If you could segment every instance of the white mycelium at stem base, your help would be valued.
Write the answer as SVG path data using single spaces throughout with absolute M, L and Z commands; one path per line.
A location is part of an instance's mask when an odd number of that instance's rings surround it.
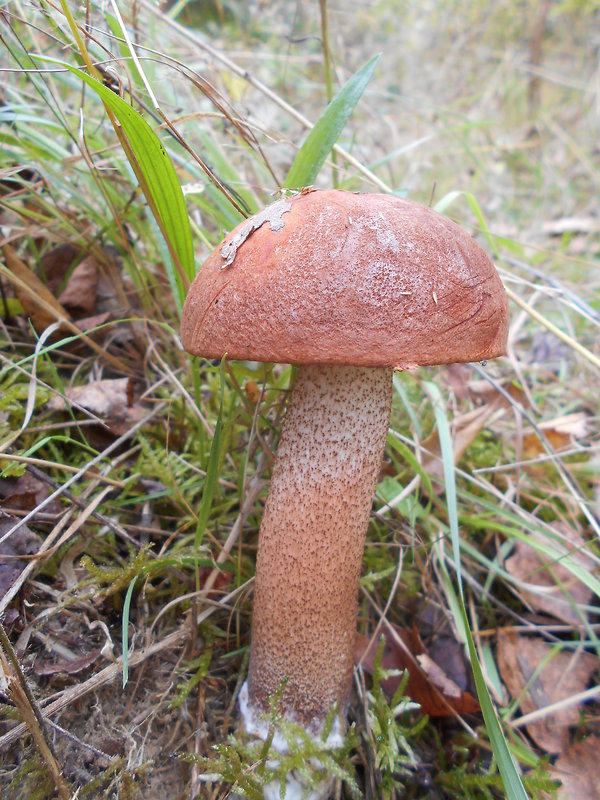
M 388 430 L 393 369 L 319 365 L 300 367 L 286 414 L 260 530 L 255 583 L 251 652 L 244 723 L 249 731 L 260 733 L 259 713 L 268 710 L 268 697 L 277 691 L 284 677 L 287 681 L 280 711 L 318 736 L 328 711 L 336 700 L 343 714 L 347 709 L 351 686 L 360 572 L 367 528 Z

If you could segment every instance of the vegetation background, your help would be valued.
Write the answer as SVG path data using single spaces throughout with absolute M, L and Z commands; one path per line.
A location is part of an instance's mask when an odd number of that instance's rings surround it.
M 392 426 L 364 559 L 352 733 L 345 748 L 314 763 L 338 775 L 337 797 L 475 798 L 524 797 L 489 712 L 493 704 L 529 797 L 600 797 L 598 698 L 598 626 L 600 505 L 598 124 L 600 115 L 600 7 L 595 0 L 367 2 L 209 2 L 76 4 L 11 0 L 0 5 L 0 247 L 0 503 L 0 636 L 0 788 L 5 798 L 222 798 L 232 792 L 258 798 L 269 774 L 265 757 L 235 736 L 236 700 L 246 666 L 254 558 L 261 510 L 290 380 L 290 368 L 203 362 L 185 356 L 178 342 L 179 312 L 187 283 L 206 255 L 235 224 L 271 201 L 290 173 L 309 176 L 315 153 L 340 132 L 338 144 L 311 183 L 354 190 L 395 192 L 435 206 L 468 228 L 493 255 L 511 299 L 512 323 L 507 357 L 485 365 L 455 366 L 396 375 Z M 331 118 L 322 113 L 353 75 L 361 91 Z M 157 167 L 159 149 L 140 118 L 157 134 L 175 168 Z M 368 643 L 384 632 L 387 648 L 377 662 Z M 63 65 L 85 69 L 103 82 L 103 91 Z M 310 752 L 299 748 L 286 765 L 305 763 Z M 306 134 L 318 118 L 325 120 L 311 141 Z M 479 683 L 468 668 L 469 640 Z

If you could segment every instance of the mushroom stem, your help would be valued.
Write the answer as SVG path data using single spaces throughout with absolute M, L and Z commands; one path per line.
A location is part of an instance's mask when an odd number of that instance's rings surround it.
M 388 430 L 392 387 L 392 369 L 321 365 L 300 367 L 286 413 L 261 526 L 257 557 L 251 650 L 245 716 L 246 729 L 260 734 L 259 714 L 268 709 L 268 699 L 287 678 L 280 711 L 317 736 L 334 701 L 345 715 L 350 695 L 357 617 L 359 581 L 367 528 Z

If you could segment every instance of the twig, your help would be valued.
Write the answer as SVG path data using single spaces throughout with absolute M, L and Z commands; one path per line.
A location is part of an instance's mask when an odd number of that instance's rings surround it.
M 25 679 L 16 655 L 2 624 L 0 622 L 0 668 L 6 677 L 10 694 L 24 721 L 23 725 L 29 730 L 41 755 L 53 778 L 60 800 L 69 800 L 71 794 L 45 729 L 45 720 Z
M 32 468 L 28 470 L 38 479 L 53 484 L 56 489 L 58 484 L 54 481 L 46 476 L 44 472 L 34 467 L 39 466 L 62 470 L 72 473 L 78 472 L 78 468 L 67 464 L 62 464 L 33 457 L 22 456 L 15 454 L 2 453 L 0 456 L 0 461 L 5 460 L 30 465 Z M 126 482 L 116 480 L 103 476 L 93 471 L 88 477 L 97 479 L 116 488 L 123 489 Z
M 600 371 L 600 359 L 589 350 L 552 323 L 518 295 L 505 285 L 505 289 L 508 296 L 513 302 L 526 311 L 529 316 L 578 353 Z
M 124 528 L 109 518 L 99 512 L 94 510 L 91 515 L 94 518 L 100 523 L 106 526 L 131 544 L 138 545 L 138 542 L 131 537 Z M 92 479 L 97 483 L 103 483 L 107 484 L 111 487 L 122 488 L 126 483 L 122 481 L 116 481 L 94 472 L 87 476 Z M 28 467 L 28 471 L 32 474 L 39 480 L 46 483 L 56 489 L 60 488 L 59 484 L 40 470 L 34 467 Z M 83 511 L 87 508 L 87 504 L 84 499 L 75 495 L 68 491 L 63 490 L 64 497 Z M 127 455 L 129 456 L 138 448 L 133 448 L 128 451 Z M 114 468 L 116 462 L 112 462 L 111 468 Z M 7 457 L 0 455 L 0 459 Z M 127 479 L 130 481 L 132 476 Z
M 98 759 L 104 761 L 106 766 L 108 766 L 115 761 L 115 757 L 111 756 L 103 751 L 84 741 L 70 732 L 63 728 L 52 720 L 46 719 L 46 724 L 48 725 L 60 734 L 79 747 L 87 750 L 94 754 Z
M 14 581 L 10 588 L 0 600 L 0 614 L 2 614 L 18 593 L 26 579 L 36 567 L 38 560 L 42 557 L 50 556 L 82 526 L 95 509 L 112 489 L 108 487 L 101 491 L 87 507 L 71 524 L 58 540 L 53 544 L 57 530 L 60 531 L 63 527 L 62 523 L 64 519 L 56 527 L 53 532 L 54 536 L 49 535 L 45 540 L 36 555 L 30 561 Z

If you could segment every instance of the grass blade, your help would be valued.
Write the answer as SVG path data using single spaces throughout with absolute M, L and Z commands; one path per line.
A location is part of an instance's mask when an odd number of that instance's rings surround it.
M 439 201 L 434 206 L 435 210 L 442 214 L 446 213 L 446 210 L 459 198 L 464 197 L 476 219 L 479 228 L 486 238 L 496 257 L 500 257 L 495 238 L 489 230 L 484 214 L 476 198 L 472 193 L 461 190 L 455 190 L 448 193 Z
M 486 685 L 471 632 L 464 600 L 462 577 L 460 569 L 460 548 L 453 449 L 451 435 L 443 399 L 438 386 L 430 382 L 425 382 L 425 388 L 431 399 L 438 430 L 444 472 L 447 506 L 451 537 L 459 591 L 459 607 L 478 696 L 486 728 L 504 785 L 507 800 L 529 800 L 509 748 Z
M 220 369 L 220 403 L 208 460 L 202 498 L 198 515 L 194 543 L 194 550 L 196 562 L 196 590 L 200 590 L 198 567 L 199 549 L 201 545 L 211 509 L 219 475 L 224 448 L 223 421 L 225 377 L 224 373 L 225 359 L 222 359 Z
M 284 188 L 295 189 L 310 185 L 314 182 L 324 162 L 340 135 L 369 82 L 379 58 L 379 54 L 373 57 L 357 72 L 353 75 L 327 107 L 308 135 L 297 154 L 284 183 Z
M 123 687 L 124 689 L 128 681 L 128 630 L 130 606 L 133 592 L 138 576 L 136 576 L 131 581 L 128 587 L 123 604 L 122 619 L 122 659 Z
M 160 139 L 143 117 L 123 99 L 94 78 L 74 66 L 54 59 L 42 59 L 60 65 L 75 75 L 93 90 L 116 117 L 126 140 L 125 152 L 137 177 L 140 181 L 150 207 L 164 236 L 175 267 L 169 275 L 176 299 L 182 306 L 188 284 L 194 278 L 194 257 L 191 230 L 183 193 L 173 164 Z

